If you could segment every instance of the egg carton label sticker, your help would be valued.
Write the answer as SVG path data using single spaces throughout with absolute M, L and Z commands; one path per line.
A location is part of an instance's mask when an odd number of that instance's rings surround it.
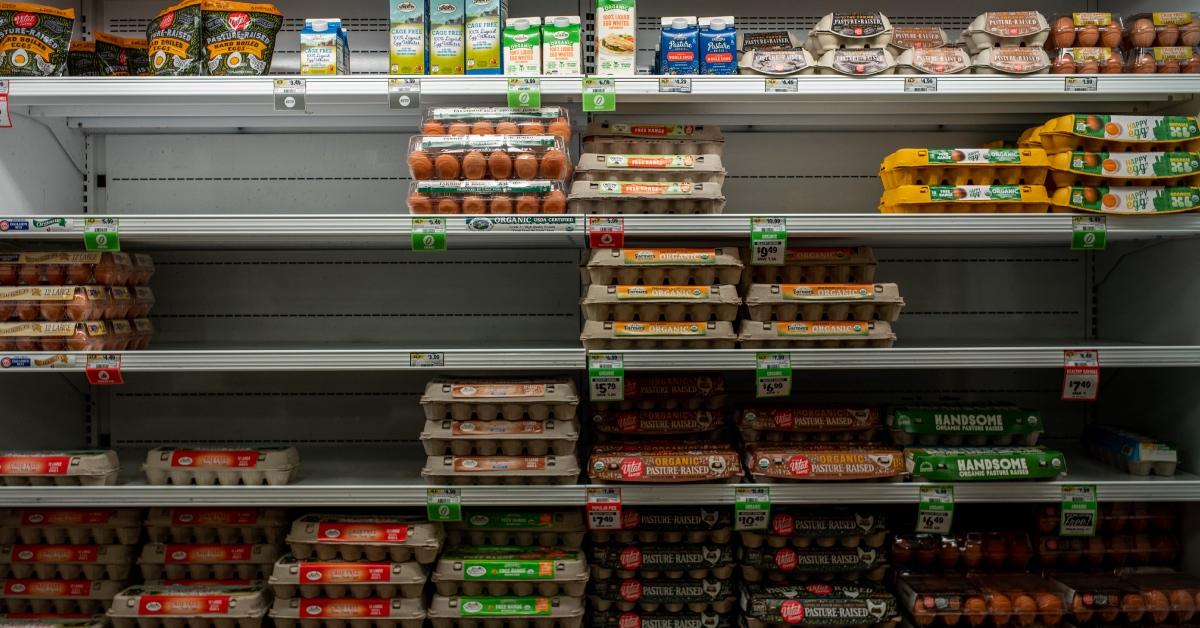
M 1200 208 L 1200 188 L 1190 187 L 1085 187 L 1080 186 L 1071 188 L 1070 204 L 1075 207 L 1100 212 L 1148 213 L 1183 211 Z
M 869 408 L 854 408 L 820 407 L 802 408 L 765 408 L 745 411 L 741 419 L 743 427 L 771 431 L 837 431 L 851 429 L 867 429 L 878 426 L 877 416 Z
M 707 286 L 617 286 L 615 292 L 617 300 L 656 300 L 660 299 L 671 300 L 708 300 L 711 295 L 711 288 Z
M 1072 14 L 1072 21 L 1075 26 L 1107 26 L 1113 23 L 1113 17 L 1112 13 L 1102 12 L 1077 12 Z
M 253 546 L 246 544 L 214 544 L 210 545 L 169 545 L 165 546 L 164 559 L 166 563 L 208 563 L 231 562 L 245 562 L 251 560 L 253 553 Z
M 622 252 L 622 261 L 624 265 L 644 266 L 657 265 L 673 265 L 684 266 L 715 265 L 717 260 L 716 249 L 631 249 Z
M 466 518 L 466 527 L 472 529 L 493 529 L 497 530 L 520 529 L 531 529 L 552 528 L 556 526 L 554 515 L 547 512 L 503 512 L 494 514 L 477 514 Z
M 983 30 L 989 33 L 1002 37 L 1017 37 L 1031 35 L 1043 30 L 1042 21 L 1037 12 L 1031 11 L 1005 11 L 1001 12 L 987 12 Z
M 433 120 L 444 121 L 475 120 L 487 120 L 491 121 L 504 120 L 546 120 L 553 121 L 562 116 L 561 107 L 522 108 L 516 111 L 505 108 L 491 107 L 437 107 L 429 110 L 429 118 Z
M 928 149 L 928 163 L 935 164 L 1018 164 L 1022 162 L 1020 149 L 990 149 L 955 148 L 951 149 Z
M 453 460 L 453 471 L 458 472 L 523 471 L 536 471 L 546 469 L 546 461 L 544 457 L 526 456 L 486 456 L 476 457 L 468 456 L 464 457 L 456 456 Z
M 460 597 L 459 601 L 460 617 L 507 617 L 548 616 L 552 613 L 550 599 L 545 597 Z
M 69 472 L 71 457 L 67 456 L 0 456 L 0 475 L 65 475 Z
M 882 15 L 878 13 L 833 13 L 830 30 L 834 33 L 846 37 L 873 37 L 885 31 Z
M 595 190 L 602 195 L 651 196 L 686 196 L 692 194 L 696 187 L 690 182 L 667 182 L 661 183 L 639 182 L 603 181 L 594 183 Z
M 401 524 L 369 523 L 319 523 L 317 531 L 317 543 L 402 543 L 406 541 L 409 529 L 409 525 Z
M 936 185 L 929 187 L 929 196 L 931 201 L 1020 201 L 1022 197 L 1020 185 L 972 185 L 954 186 Z
M 695 125 L 645 125 L 613 124 L 609 127 L 612 133 L 619 135 L 625 135 L 634 137 L 653 138 L 688 139 L 699 134 Z
M 487 560 L 466 560 L 463 564 L 464 580 L 552 580 L 555 574 L 553 561 Z
M 876 295 L 874 284 L 792 284 L 781 286 L 780 294 L 784 300 L 810 301 L 819 300 L 873 300 Z
M 229 607 L 230 597 L 218 595 L 144 595 L 139 597 L 138 608 L 138 615 L 224 615 L 229 613 Z
M 4 581 L 3 597 L 16 597 L 20 598 L 37 597 L 85 597 L 91 594 L 93 585 L 91 581 L 81 580 L 47 580 L 25 579 L 8 579 Z
M 465 219 L 465 225 L 469 231 L 512 232 L 574 232 L 583 231 L 582 218 L 573 216 L 513 216 L 491 215 L 489 216 L 474 216 Z M 551 191 L 547 184 L 545 192 Z
M 1072 152 L 1070 162 L 1071 171 L 1107 177 L 1168 177 L 1185 176 L 1200 173 L 1200 154 L 1192 152 L 1130 153 L 1102 153 Z
M 775 322 L 775 331 L 778 336 L 799 336 L 803 337 L 824 336 L 868 336 L 870 331 L 868 323 L 861 321 L 829 322 L 809 321 L 792 321 L 790 322 Z
M 387 564 L 325 563 L 299 563 L 299 583 L 349 583 L 388 582 L 390 578 L 391 565 Z
M 706 328 L 704 324 L 688 322 L 657 322 L 653 323 L 639 322 L 613 322 L 612 327 L 615 336 L 629 336 L 644 337 L 667 336 L 673 337 L 680 336 L 706 336 Z
M 1075 134 L 1095 138 L 1131 141 L 1181 141 L 1200 137 L 1200 129 L 1194 116 L 1140 116 L 1091 114 L 1087 115 L 1075 114 L 1073 128 Z
M 108 524 L 117 511 L 107 509 L 95 510 L 72 509 L 68 510 L 46 510 L 39 509 L 21 511 L 20 516 L 21 526 L 59 526 Z
M 1187 25 L 1192 22 L 1192 13 L 1185 11 L 1173 11 L 1169 12 L 1156 12 L 1152 13 L 1152 20 L 1155 26 L 1165 26 L 1169 25 L 1180 26 Z
M 349 599 L 309 599 L 301 601 L 299 614 L 301 618 L 349 618 L 372 617 L 390 617 L 390 600 L 380 599 L 367 600 Z
M 929 48 L 938 48 L 946 44 L 944 31 L 940 27 L 918 26 L 895 26 L 890 44 L 901 49 L 914 48 L 920 49 Z
M 497 435 L 536 435 L 545 433 L 545 422 L 541 421 L 456 421 L 452 423 L 451 434 L 455 436 L 470 436 L 477 437 Z
M 257 523 L 259 513 L 254 509 L 219 508 L 215 509 L 198 509 L 183 508 L 172 510 L 170 514 L 171 526 L 210 526 L 253 525 Z
M 422 136 L 419 148 L 436 150 L 459 149 L 538 148 L 551 148 L 556 146 L 559 140 L 557 136 L 551 135 L 466 135 L 464 136 Z
M 543 384 L 510 383 L 512 384 L 451 384 L 451 396 L 458 399 L 483 398 L 537 397 L 545 397 L 547 387 Z
M 894 427 L 908 433 L 921 434 L 952 434 L 1024 435 L 1042 431 L 1044 428 L 1037 413 L 1015 408 L 947 408 L 941 409 L 932 408 L 928 409 L 896 409 L 893 423 Z
M 93 563 L 97 561 L 99 556 L 98 546 L 92 545 L 13 545 L 10 555 L 10 561 L 20 563 L 47 563 L 51 564 L 72 563 Z
M 211 467 L 234 468 L 252 468 L 257 466 L 259 454 L 255 450 L 235 451 L 178 450 L 172 453 L 170 463 L 171 467 Z
M 642 169 L 693 169 L 695 165 L 695 156 L 691 155 L 625 155 L 613 154 L 604 156 L 606 167 L 611 168 Z

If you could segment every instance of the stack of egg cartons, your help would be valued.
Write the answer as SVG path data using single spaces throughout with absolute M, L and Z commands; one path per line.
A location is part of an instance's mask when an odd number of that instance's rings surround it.
M 882 440 L 882 420 L 879 408 L 857 404 L 837 405 L 815 405 L 784 402 L 748 405 L 739 410 L 737 422 L 746 445 L 745 460 L 748 471 L 759 482 L 871 480 L 901 480 L 906 474 L 903 452 Z
M 120 466 L 117 452 L 110 450 L 87 450 L 41 451 L 15 450 L 11 451 L 0 451 L 0 481 L 7 486 L 105 486 L 116 484 Z
M 804 46 L 814 60 L 816 72 L 820 74 L 842 75 L 862 78 L 877 75 L 895 74 L 897 62 L 889 48 L 895 29 L 888 17 L 878 12 L 837 12 L 823 16 L 810 31 Z
M 1049 73 L 1052 63 L 1050 57 L 1043 48 L 1051 33 L 1050 23 L 1040 12 L 1027 10 L 987 12 L 976 17 L 960 35 L 960 40 L 972 56 L 973 72 L 979 74 L 1003 74 L 1016 76 Z
M 140 539 L 140 514 L 135 510 L 103 509 L 28 509 L 0 511 L 0 569 L 3 573 L 0 609 L 3 613 L 26 615 L 35 618 L 42 615 L 74 615 L 85 617 L 101 613 L 129 578 L 135 547 Z
M 150 542 L 143 547 L 139 562 L 142 574 L 147 583 L 157 585 L 186 585 L 215 582 L 244 584 L 265 579 L 281 553 L 284 511 L 277 509 L 234 508 L 155 508 L 147 515 L 146 526 Z
M 1035 147 L 1007 148 L 921 148 L 903 148 L 885 157 L 880 168 L 880 176 L 884 189 L 879 208 L 882 213 L 1045 213 L 1049 207 L 1049 197 L 1044 186 L 1048 163 L 1045 151 Z
M 429 382 L 421 399 L 426 421 L 421 437 L 428 459 L 421 475 L 431 484 L 443 485 L 484 484 L 574 484 L 580 470 L 575 451 L 580 432 L 576 416 L 579 401 L 574 382 L 566 377 L 523 379 L 436 379 Z
M 588 128 L 583 138 L 583 151 L 569 197 L 568 208 L 572 213 L 609 214 L 716 214 L 722 211 L 725 201 L 722 190 L 725 172 L 721 159 L 724 141 L 720 128 L 712 125 L 676 125 L 594 122 Z
M 419 628 L 427 617 L 423 589 L 427 579 L 426 566 L 434 561 L 442 547 L 443 535 L 442 525 L 410 516 L 378 515 L 332 515 L 310 514 L 296 519 L 287 538 L 292 553 L 278 561 L 269 582 L 277 597 L 269 615 L 278 626 L 340 624 L 365 622 Z
M 587 579 L 580 549 L 585 533 L 581 510 L 482 509 L 470 511 L 461 522 L 447 523 L 447 550 L 432 576 L 437 590 L 430 603 L 428 616 L 434 628 L 477 625 L 478 620 L 488 625 L 526 625 L 576 628 L 581 625 L 585 609 L 582 596 Z

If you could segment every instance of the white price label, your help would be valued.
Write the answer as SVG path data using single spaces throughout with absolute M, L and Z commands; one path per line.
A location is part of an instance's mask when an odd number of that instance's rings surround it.
M 953 517 L 954 505 L 953 486 L 922 486 L 919 493 L 918 516 L 916 524 L 916 532 L 923 533 L 946 534 L 950 531 Z
M 306 79 L 293 78 L 289 79 L 273 79 L 274 103 L 275 111 L 290 112 L 304 112 L 306 108 Z
M 1066 400 L 1089 401 L 1095 401 L 1098 395 L 1100 370 L 1098 350 L 1065 350 L 1064 355 L 1064 374 L 1062 392 L 1062 399 Z
M 937 78 L 929 76 L 917 76 L 915 77 L 905 77 L 904 82 L 904 93 L 932 93 L 937 92 Z
M 735 530 L 768 530 L 770 515 L 770 498 L 769 487 L 764 486 L 760 487 L 735 486 Z
M 420 98 L 421 86 L 420 79 L 410 78 L 394 78 L 388 80 L 389 107 L 394 110 L 406 110 L 420 107 Z
M 1064 91 L 1069 92 L 1094 92 L 1098 91 L 1098 77 L 1092 76 L 1070 76 L 1064 78 Z
M 794 78 L 767 78 L 764 82 L 764 89 L 765 93 L 794 93 L 798 92 L 798 81 Z
M 621 488 L 612 487 L 587 487 L 586 492 L 587 527 L 592 530 L 621 530 L 622 518 Z
M 443 352 L 412 352 L 409 356 L 409 368 L 441 368 L 445 366 L 445 357 Z
M 683 93 L 688 94 L 692 92 L 692 78 L 671 77 L 659 78 L 659 87 L 658 91 L 661 93 Z

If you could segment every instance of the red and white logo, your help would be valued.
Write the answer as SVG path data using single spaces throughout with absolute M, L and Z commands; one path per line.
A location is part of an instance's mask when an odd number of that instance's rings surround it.
M 797 566 L 797 556 L 794 550 L 790 548 L 782 548 L 777 551 L 774 558 L 777 567 L 781 570 L 787 572 L 791 572 L 795 570 Z
M 637 413 L 631 412 L 619 414 L 616 422 L 619 432 L 633 432 L 637 431 L 639 424 Z
M 791 474 L 795 476 L 808 476 L 812 471 L 812 462 L 805 456 L 801 455 L 797 455 L 790 458 L 788 462 L 788 469 Z
M 227 18 L 227 22 L 232 30 L 240 32 L 245 30 L 250 25 L 251 19 L 247 13 L 243 12 L 231 12 Z
M 643 559 L 640 549 L 636 547 L 630 546 L 621 549 L 619 556 L 619 562 L 624 569 L 637 569 L 641 567 Z
M 169 12 L 161 18 L 159 28 L 161 30 L 165 30 L 172 26 L 175 18 L 175 12 Z
M 771 523 L 771 529 L 773 533 L 782 536 L 791 536 L 794 532 L 794 518 L 789 514 L 783 513 L 773 515 Z
M 803 621 L 805 614 L 805 610 L 803 605 L 800 601 L 794 600 L 785 600 L 781 605 L 779 609 L 781 618 L 786 622 L 790 624 L 797 624 Z
M 634 480 L 640 479 L 644 476 L 645 470 L 645 464 L 639 459 L 630 457 L 623 460 L 620 465 L 621 476 L 627 479 Z
M 622 511 L 621 529 L 630 529 L 637 528 L 640 523 L 640 516 L 637 510 L 627 509 Z
M 804 587 L 808 592 L 817 595 L 830 595 L 833 591 L 832 586 L 827 584 L 809 584 Z
M 642 624 L 640 616 L 632 612 L 625 612 L 619 617 L 618 628 L 641 628 L 641 624 Z
M 22 12 L 16 14 L 13 18 L 14 25 L 20 28 L 32 28 L 37 24 L 38 20 L 37 16 L 34 14 Z
M 627 579 L 621 583 L 620 590 L 620 596 L 625 601 L 637 601 L 642 597 L 643 589 L 642 584 L 639 580 L 631 579 Z

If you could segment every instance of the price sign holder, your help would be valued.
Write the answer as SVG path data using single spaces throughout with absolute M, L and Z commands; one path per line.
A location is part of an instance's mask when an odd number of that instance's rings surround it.
M 582 108 L 584 112 L 614 112 L 616 107 L 616 88 L 615 79 L 611 78 L 585 77 L 582 81 Z
M 1062 499 L 1060 521 L 1060 536 L 1095 536 L 1098 518 L 1097 513 L 1096 487 L 1092 485 L 1063 485 L 1062 490 Z
M 443 522 L 453 522 L 462 521 L 461 502 L 461 494 L 459 488 L 432 488 L 427 490 L 427 516 L 430 521 Z
M 1062 393 L 1062 400 L 1085 401 L 1095 401 L 1098 393 L 1100 370 L 1098 350 L 1064 350 L 1064 375 Z
M 750 218 L 751 249 L 751 265 L 770 266 L 781 266 L 786 262 L 787 234 L 786 217 L 780 216 Z
M 756 353 L 756 397 L 760 398 L 773 397 L 786 397 L 791 394 L 792 384 L 792 367 L 789 353 L 761 353 Z
M 763 486 L 740 486 L 735 488 L 735 511 L 734 530 L 767 530 L 770 519 L 770 500 L 769 487 Z
M 1102 250 L 1106 248 L 1107 234 L 1106 216 L 1073 216 L 1072 221 L 1072 231 L 1071 250 Z
M 624 377 L 623 358 L 622 354 L 610 354 L 588 353 L 588 360 L 590 401 L 622 401 L 624 397 Z
M 692 78 L 671 77 L 669 78 L 659 78 L 659 93 L 679 93 L 690 94 L 692 91 Z
M 390 110 L 408 110 L 420 107 L 420 100 L 421 86 L 420 79 L 412 78 L 390 78 L 388 82 L 388 96 Z
M 85 251 L 114 252 L 120 250 L 119 219 L 110 217 L 102 218 L 85 218 L 83 235 Z
M 536 108 L 541 106 L 541 79 L 536 77 L 522 77 L 518 78 L 508 78 L 507 83 L 507 103 L 509 107 L 518 108 Z
M 1064 78 L 1064 92 L 1098 92 L 1098 77 L 1092 76 L 1070 76 Z
M 587 487 L 586 492 L 586 509 L 588 530 L 621 530 L 622 518 L 622 501 L 620 488 L 614 487 Z
M 85 363 L 85 376 L 89 384 L 98 386 L 111 385 L 120 385 L 125 384 L 121 370 L 121 356 L 117 354 L 88 354 Z
M 411 222 L 411 246 L 413 251 L 424 252 L 442 251 L 446 250 L 446 219 L 441 217 L 412 217 Z
M 441 352 L 410 352 L 409 357 L 409 368 L 443 368 L 445 365 L 445 355 Z
M 927 77 L 905 77 L 904 82 L 904 93 L 933 93 L 937 92 L 937 77 Z
M 798 92 L 798 81 L 794 78 L 767 78 L 764 82 L 764 93 L 794 93 Z
M 619 248 L 623 246 L 625 234 L 624 225 L 624 218 L 620 216 L 588 216 L 586 226 L 590 248 Z
M 273 79 L 274 111 L 283 112 L 301 113 L 306 111 L 306 79 L 293 78 L 289 79 Z
M 919 490 L 919 497 L 916 532 L 923 533 L 948 534 L 951 528 L 954 510 L 954 495 L 952 486 L 922 486 Z

